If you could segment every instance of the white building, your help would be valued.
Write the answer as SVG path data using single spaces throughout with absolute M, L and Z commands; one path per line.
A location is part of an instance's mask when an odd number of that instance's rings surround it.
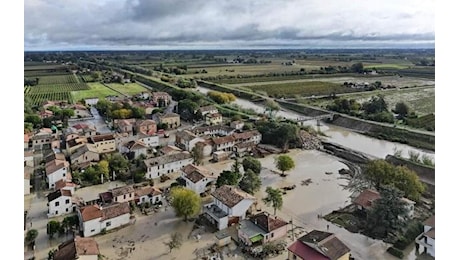
M 230 224 L 238 222 L 246 217 L 246 213 L 256 200 L 255 197 L 235 187 L 229 185 L 225 185 L 218 188 L 210 194 L 213 196 L 213 202 L 209 204 L 205 205 L 204 209 L 205 215 L 209 221 L 217 226 L 218 229 L 221 230 L 227 228 Z
M 235 139 L 234 137 L 230 135 L 231 136 L 220 137 L 212 138 L 213 146 L 213 151 L 231 151 L 233 150 L 233 146 L 236 144 Z
M 69 170 L 70 163 L 64 160 L 55 159 L 47 163 L 46 162 L 45 168 L 48 184 L 50 189 L 54 188 L 55 183 L 60 180 L 69 181 L 73 180 Z
M 162 199 L 162 192 L 157 188 L 150 186 L 145 186 L 147 187 L 143 187 L 136 189 L 135 190 L 135 201 L 137 205 L 144 204 L 142 203 L 147 203 L 154 204 L 160 202 Z
M 176 138 L 175 142 L 176 146 L 186 151 L 191 151 L 195 147 L 196 143 L 204 141 L 204 139 L 198 136 L 187 130 L 183 130 L 185 131 L 178 131 L 175 136 Z
M 80 208 L 77 212 L 79 218 L 80 224 L 80 231 L 82 231 L 84 237 L 92 236 L 98 234 L 103 230 L 107 231 L 121 226 L 129 224 L 130 218 L 130 207 L 128 201 L 123 203 L 115 203 L 111 205 L 103 207 L 96 205 L 91 205 Z
M 214 174 L 204 168 L 193 164 L 186 165 L 181 171 L 181 176 L 186 182 L 186 188 L 193 190 L 196 194 L 201 194 L 211 189 L 212 184 L 217 180 L 217 176 L 214 176 Z
M 417 251 L 419 250 L 419 247 L 422 247 L 424 252 L 432 256 L 433 257 L 435 257 L 435 216 L 433 215 L 424 222 L 424 232 L 415 239 Z
M 207 114 L 214 114 L 219 112 L 217 108 L 215 106 L 211 105 L 207 106 L 201 107 L 198 109 L 199 114 L 200 113 L 203 119 Z
M 48 215 L 47 213 L 48 218 L 60 216 L 65 214 L 69 214 L 73 212 L 75 207 L 73 203 L 72 202 L 72 196 L 71 191 L 62 189 L 53 192 L 47 195 L 48 201 Z
M 148 146 L 153 148 L 158 147 L 160 143 L 159 142 L 159 136 L 157 135 L 150 135 L 138 134 L 138 140 L 141 141 Z
M 193 158 L 189 152 L 181 152 L 181 153 L 166 155 L 161 156 L 144 160 L 144 164 L 146 165 L 147 171 L 145 177 L 148 179 L 152 179 L 160 177 L 162 175 L 177 172 L 183 167 L 193 162 Z

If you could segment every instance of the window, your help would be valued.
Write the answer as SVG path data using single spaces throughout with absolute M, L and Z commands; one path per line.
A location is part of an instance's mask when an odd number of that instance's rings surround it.
M 274 233 L 271 233 L 271 238 L 275 237 L 274 236 Z
M 55 202 L 55 206 L 59 206 L 59 202 Z
M 107 227 L 111 226 L 111 222 L 109 221 L 107 222 L 106 223 L 106 227 Z
M 63 177 L 65 177 L 65 175 L 67 174 L 63 173 Z
M 68 208 L 67 207 L 65 211 L 68 212 Z
M 95 232 L 95 229 L 93 229 L 89 232 Z
M 58 211 L 55 211 L 55 215 L 58 215 Z
M 127 194 L 123 195 L 123 199 L 126 199 L 126 195 Z
M 66 199 L 65 203 L 68 204 L 70 203 L 70 199 Z

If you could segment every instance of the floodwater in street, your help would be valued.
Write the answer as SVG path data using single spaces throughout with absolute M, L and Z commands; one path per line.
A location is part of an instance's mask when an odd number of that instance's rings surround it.
M 435 161 L 435 153 L 430 151 L 415 148 L 408 145 L 378 139 L 366 136 L 341 127 L 326 124 L 322 122 L 318 129 L 327 135 L 326 140 L 339 144 L 354 150 L 358 151 L 380 158 L 384 158 L 389 154 L 394 154 L 395 149 L 401 151 L 403 156 L 407 158 L 410 150 L 420 154 L 420 156 L 427 155 Z M 243 108 L 248 109 L 252 109 L 259 113 L 264 113 L 265 109 L 263 105 L 252 102 L 238 97 L 233 103 L 238 105 Z M 295 112 L 282 109 L 276 113 L 276 116 L 283 117 L 289 119 L 297 119 L 305 116 Z M 207 93 L 210 89 L 201 86 L 197 88 L 200 93 Z M 317 128 L 315 120 L 305 123 Z

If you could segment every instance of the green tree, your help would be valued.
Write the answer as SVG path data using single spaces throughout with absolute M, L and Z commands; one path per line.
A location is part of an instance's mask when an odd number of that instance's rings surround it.
M 364 68 L 363 63 L 359 62 L 360 63 L 356 63 L 351 66 L 351 71 L 353 72 L 360 73 L 364 72 Z
M 33 132 L 33 125 L 32 123 L 24 122 L 24 134 L 31 133 Z
M 233 185 L 231 186 L 237 185 L 241 177 L 241 175 L 239 172 L 227 171 L 228 170 L 224 171 L 218 176 L 216 183 L 216 187 L 220 187 L 224 185 Z
M 372 186 L 379 191 L 381 190 L 383 186 L 392 186 L 402 191 L 404 196 L 410 199 L 415 201 L 419 200 L 420 196 L 425 190 L 425 186 L 421 182 L 417 174 L 413 171 L 404 166 L 395 166 L 382 159 L 378 159 L 369 162 L 364 168 L 363 175 L 364 179 L 368 181 Z
M 402 117 L 406 117 L 407 114 L 409 114 L 409 108 L 407 104 L 403 102 L 398 102 L 395 106 L 395 110 L 394 110 L 398 115 Z
M 140 119 L 144 119 L 145 117 L 145 109 L 141 107 L 137 107 L 135 106 L 131 108 L 132 113 L 132 117 Z
M 42 119 L 38 115 L 34 114 L 26 114 L 24 118 L 24 122 L 32 124 L 34 128 L 38 128 L 41 127 L 42 123 Z
M 204 157 L 203 152 L 202 148 L 201 150 L 197 145 L 195 145 L 191 152 L 192 157 L 195 165 L 201 165 L 203 162 Z
M 169 241 L 165 243 L 168 247 L 170 251 L 168 252 L 171 253 L 173 249 L 178 249 L 181 247 L 183 238 L 181 234 L 177 232 L 176 232 L 172 234 Z
M 231 167 L 231 170 L 236 173 L 241 174 L 240 171 L 240 167 L 241 165 L 238 159 L 239 158 L 235 158 L 235 160 Z
M 244 171 L 252 170 L 254 173 L 259 174 L 260 174 L 261 170 L 261 165 L 260 161 L 255 158 L 251 157 L 245 157 L 242 162 L 243 167 Z
M 55 233 L 60 232 L 58 231 L 62 228 L 61 227 L 59 222 L 55 220 L 52 220 L 48 222 L 47 227 L 47 233 L 51 239 L 53 237 Z
M 108 161 L 109 162 L 109 166 L 110 172 L 120 173 L 124 174 L 125 173 L 129 170 L 129 162 L 125 157 L 118 153 L 114 153 L 116 154 L 112 154 Z
M 196 216 L 200 212 L 201 208 L 201 199 L 199 195 L 192 190 L 182 187 L 174 187 L 171 191 L 171 205 L 175 210 L 176 216 L 180 217 L 184 217 L 185 222 L 190 217 Z
M 373 96 L 370 101 L 364 103 L 363 106 L 362 106 L 366 113 L 370 114 L 374 114 L 382 112 L 388 112 L 388 106 L 382 95 L 378 95 L 380 96 Z
M 274 211 L 274 215 L 276 215 L 276 210 L 280 210 L 282 208 L 283 202 L 282 194 L 281 190 L 277 189 L 273 189 L 272 187 L 267 187 L 266 190 L 267 196 L 262 199 L 263 202 L 268 206 L 269 206 L 273 207 Z
M 38 231 L 35 229 L 31 229 L 27 231 L 25 239 L 26 244 L 32 244 L 38 236 Z
M 109 174 L 109 169 L 110 171 L 109 162 L 106 160 L 102 160 L 96 165 L 95 169 L 96 171 L 100 176 L 102 173 L 104 180 L 108 181 L 110 177 Z
M 402 200 L 403 192 L 392 186 L 382 186 L 380 192 L 381 198 L 375 201 L 375 203 L 369 212 L 367 218 L 367 231 L 373 236 L 377 238 L 386 238 L 390 232 L 400 231 L 405 225 L 408 212 L 404 201 Z
M 199 107 L 199 105 L 195 102 L 189 99 L 180 99 L 178 103 L 178 112 L 182 118 L 186 119 L 187 120 L 195 119 L 196 117 L 195 113 Z
M 254 172 L 250 169 L 248 169 L 243 176 L 241 180 L 238 185 L 244 191 L 248 193 L 253 195 L 255 192 L 259 191 L 262 183 L 259 175 Z
M 283 175 L 285 171 L 288 171 L 294 168 L 295 167 L 295 163 L 293 159 L 288 155 L 281 155 L 275 158 L 275 162 L 277 169 L 281 170 Z

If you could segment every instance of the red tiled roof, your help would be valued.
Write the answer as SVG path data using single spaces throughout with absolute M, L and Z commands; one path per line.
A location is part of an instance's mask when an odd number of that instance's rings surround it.
M 77 185 L 74 183 L 65 181 L 61 179 L 62 180 L 58 180 L 55 184 L 55 190 L 59 190 L 65 187 L 74 187 Z
M 303 243 L 302 243 L 299 239 L 292 244 L 288 247 L 288 251 L 290 251 L 302 259 L 307 260 L 329 260 L 329 259 Z
M 128 202 L 123 202 L 125 203 L 119 203 L 111 205 L 102 209 L 101 214 L 102 212 L 102 219 L 100 220 L 105 220 L 114 218 L 125 214 L 129 214 L 130 212 L 130 207 Z
M 48 175 L 49 175 L 57 171 L 58 169 L 66 167 L 69 167 L 69 162 L 60 160 L 53 160 L 49 162 L 45 165 L 46 173 Z
M 433 239 L 435 239 L 435 228 L 431 228 L 430 230 L 425 233 L 425 236 L 429 237 Z
M 135 195 L 137 198 L 140 197 L 147 195 L 157 196 L 163 193 L 158 189 L 154 187 L 150 186 L 146 186 L 146 187 L 139 188 L 135 190 Z
M 24 143 L 28 143 L 29 142 L 30 138 L 28 134 L 24 134 Z
M 227 143 L 234 142 L 235 140 L 236 139 L 232 136 L 226 136 L 224 137 L 212 138 L 213 143 L 217 145 Z
M 282 219 L 278 217 L 274 217 L 270 216 L 267 212 L 262 212 L 258 214 L 251 217 L 250 218 L 251 221 L 258 226 L 268 233 L 287 225 L 288 223 Z
M 353 203 L 361 206 L 366 209 L 368 209 L 372 207 L 372 202 L 380 198 L 380 194 L 376 191 L 368 189 L 366 189 L 357 196 L 353 201 Z
M 102 216 L 102 212 L 98 206 L 96 205 L 90 205 L 88 206 L 87 206 L 80 208 L 80 212 L 82 217 L 83 222 L 85 222 L 94 219 L 103 217 Z
M 256 200 L 255 197 L 243 191 L 238 188 L 228 185 L 223 185 L 215 190 L 215 191 L 211 193 L 211 195 L 228 207 L 232 208 L 240 202 L 245 199 Z
M 53 259 L 58 260 L 69 260 L 76 259 L 80 256 L 85 255 L 97 255 L 100 253 L 97 242 L 92 238 L 83 238 L 78 236 L 74 238 L 59 245 L 57 250 L 54 255 Z

